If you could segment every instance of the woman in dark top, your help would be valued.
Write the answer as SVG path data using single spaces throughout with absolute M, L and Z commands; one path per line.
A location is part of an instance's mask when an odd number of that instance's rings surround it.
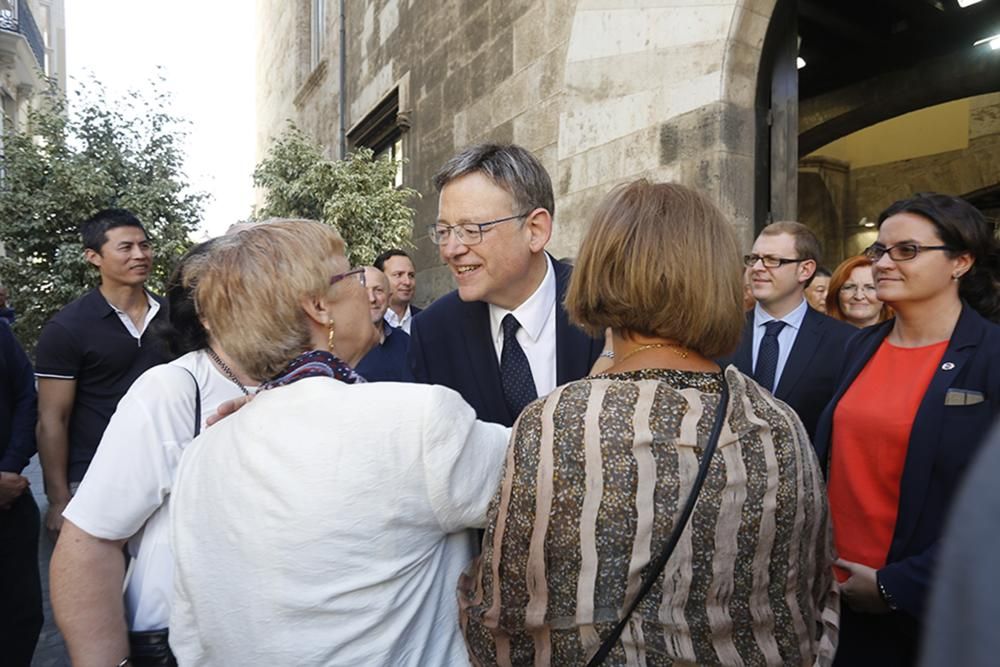
M 821 418 L 816 437 L 817 451 L 826 468 L 843 602 L 838 665 L 887 667 L 914 664 L 921 617 L 943 523 L 958 482 L 1000 408 L 1000 327 L 990 321 L 1000 317 L 997 240 L 979 211 L 959 198 L 936 194 L 922 194 L 893 204 L 879 218 L 878 241 L 865 251 L 873 263 L 878 298 L 894 309 L 896 318 L 862 331 L 852 340 L 840 388 Z

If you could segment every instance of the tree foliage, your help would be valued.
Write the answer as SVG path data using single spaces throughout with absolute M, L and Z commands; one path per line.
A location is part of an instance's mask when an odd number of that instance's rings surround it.
M 347 245 L 347 253 L 352 265 L 369 265 L 384 249 L 410 245 L 414 211 L 406 202 L 419 193 L 409 188 L 395 188 L 394 183 L 397 163 L 389 158 L 375 159 L 370 149 L 358 148 L 344 160 L 332 160 L 324 157 L 321 148 L 291 122 L 270 149 L 266 158 L 256 167 L 253 177 L 255 185 L 264 190 L 265 204 L 257 213 L 258 218 L 274 217 L 314 219 L 331 225 L 342 235 Z
M 98 273 L 84 261 L 78 225 L 103 207 L 122 207 L 134 212 L 146 228 L 155 248 L 154 271 L 146 285 L 154 291 L 160 290 L 174 262 L 190 245 L 189 235 L 198 224 L 206 194 L 190 191 L 183 169 L 181 143 L 185 134 L 180 120 L 169 112 L 169 100 L 161 79 L 152 82 L 147 92 L 132 91 L 122 99 L 109 99 L 99 81 L 86 81 L 69 103 L 54 86 L 36 99 L 25 131 L 9 131 L 4 137 L 0 194 L 0 237 L 7 255 L 0 259 L 0 281 L 9 288 L 18 315 L 15 329 L 25 347 L 31 352 L 42 326 L 56 311 L 98 283 Z

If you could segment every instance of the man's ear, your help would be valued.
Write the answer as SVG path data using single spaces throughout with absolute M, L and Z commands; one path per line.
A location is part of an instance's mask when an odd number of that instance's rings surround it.
M 530 232 L 530 248 L 533 253 L 538 253 L 542 252 L 551 238 L 552 228 L 552 217 L 549 211 L 543 208 L 535 208 L 527 217 L 524 224 L 524 228 Z
M 99 252 L 89 248 L 84 248 L 84 257 L 86 261 L 98 269 L 101 266 L 103 259 Z
M 805 283 L 809 281 L 815 273 L 817 266 L 816 260 L 812 259 L 808 259 L 799 263 L 799 272 L 798 281 L 801 283 Z
M 301 300 L 300 304 L 307 316 L 317 324 L 321 326 L 326 326 L 329 324 L 331 317 L 329 306 L 325 300 L 319 297 L 306 297 Z

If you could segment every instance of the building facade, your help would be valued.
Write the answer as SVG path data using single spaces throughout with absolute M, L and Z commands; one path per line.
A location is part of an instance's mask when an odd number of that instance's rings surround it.
M 330 157 L 339 157 L 359 144 L 406 159 L 399 180 L 424 195 L 415 203 L 416 264 L 421 273 L 417 302 L 425 303 L 453 286 L 423 231 L 435 219 L 437 202 L 430 177 L 450 155 L 468 144 L 490 140 L 520 143 L 537 154 L 552 176 L 557 200 L 551 251 L 557 256 L 574 256 L 594 205 L 613 185 L 639 177 L 679 181 L 708 193 L 732 221 L 745 247 L 768 221 L 798 217 L 802 182 L 810 190 L 802 196 L 834 262 L 855 250 L 863 235 L 855 234 L 857 205 L 844 203 L 817 213 L 816 201 L 865 198 L 866 166 L 845 177 L 841 159 L 817 160 L 826 145 L 862 128 L 925 106 L 1000 90 L 1000 51 L 971 47 L 982 26 L 998 24 L 998 3 L 983 2 L 965 9 L 953 1 L 930 3 L 871 0 L 543 0 L 257 0 L 257 152 L 260 159 L 290 119 L 324 145 Z M 1000 175 L 988 172 L 981 180 L 999 184 Z M 903 180 L 889 191 L 905 191 Z M 830 192 L 815 192 L 819 182 Z
M 425 195 L 416 203 L 416 260 L 421 272 L 419 300 L 426 301 L 452 287 L 449 275 L 437 267 L 436 249 L 420 233 L 435 217 L 437 204 L 430 177 L 450 155 L 468 144 L 487 140 L 514 141 L 537 153 L 552 176 L 556 193 L 555 233 L 549 249 L 557 256 L 574 256 L 592 207 L 614 184 L 641 176 L 682 181 L 711 193 L 747 240 L 752 234 L 756 71 L 774 0 L 712 2 L 553 0 L 345 0 L 258 0 L 257 155 L 261 158 L 289 118 L 324 144 L 332 157 L 361 143 L 405 158 L 401 181 Z
M 65 52 L 65 14 L 63 0 L 0 0 L 0 100 L 2 107 L 2 129 L 23 129 L 34 94 L 47 88 L 47 78 L 55 79 L 61 90 L 65 90 L 66 79 Z

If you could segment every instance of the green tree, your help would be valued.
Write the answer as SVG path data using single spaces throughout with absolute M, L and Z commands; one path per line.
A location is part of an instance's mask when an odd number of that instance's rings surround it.
M 169 112 L 169 100 L 161 79 L 153 82 L 145 93 L 133 91 L 121 99 L 110 99 L 99 82 L 92 79 L 82 85 L 70 104 L 54 85 L 37 99 L 24 132 L 12 131 L 4 136 L 0 193 L 0 237 L 7 255 L 0 259 L 0 279 L 9 289 L 18 314 L 15 330 L 27 350 L 32 351 L 42 326 L 56 311 L 98 283 L 98 272 L 85 262 L 79 232 L 80 223 L 102 208 L 121 207 L 133 211 L 146 227 L 155 249 L 154 271 L 146 285 L 154 291 L 160 290 L 175 261 L 190 245 L 189 236 L 198 224 L 206 194 L 191 191 L 182 170 L 183 158 L 180 145 L 184 135 L 181 121 Z
M 391 247 L 411 246 L 414 210 L 406 204 L 410 198 L 419 195 L 414 189 L 393 187 L 397 163 L 389 158 L 374 159 L 372 150 L 360 147 L 343 160 L 333 160 L 325 158 L 319 145 L 290 121 L 288 126 L 271 147 L 266 157 L 256 168 L 253 175 L 254 184 L 264 190 L 265 204 L 255 215 L 259 218 L 274 217 L 303 218 L 321 221 L 337 229 L 346 242 L 348 257 L 353 265 L 369 265 L 381 251 Z

